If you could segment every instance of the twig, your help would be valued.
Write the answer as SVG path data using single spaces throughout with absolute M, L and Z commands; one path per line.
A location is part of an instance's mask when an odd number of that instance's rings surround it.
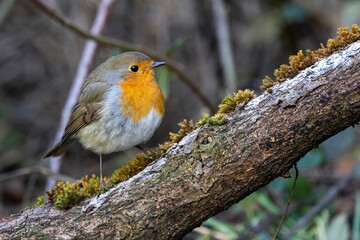
M 35 184 L 38 178 L 38 174 L 36 174 L 30 173 L 30 175 L 27 181 L 26 185 L 26 189 L 24 193 L 23 201 L 22 202 L 22 208 L 27 206 L 31 199 L 32 194 L 33 196 Z
M 115 48 L 123 49 L 129 51 L 138 51 L 142 52 L 155 59 L 162 61 L 167 62 L 167 67 L 178 75 L 190 88 L 201 100 L 210 110 L 213 115 L 217 108 L 213 105 L 203 92 L 199 89 L 191 78 L 181 69 L 180 64 L 173 60 L 142 46 L 136 45 L 131 44 L 124 41 L 117 40 L 107 37 L 95 35 L 81 28 L 75 24 L 69 19 L 63 16 L 56 11 L 48 7 L 38 0 L 31 0 L 35 5 L 45 13 L 52 18 L 83 37 L 93 40 L 104 46 Z
M 291 201 L 295 188 L 298 177 L 299 172 L 298 171 L 297 167 L 297 163 L 295 163 L 294 166 L 296 174 L 295 177 L 291 192 L 287 203 L 285 211 L 282 217 L 276 232 L 273 238 L 273 240 L 276 240 L 278 235 L 280 231 L 284 220 L 289 208 Z
M 357 167 L 355 167 L 353 171 L 349 173 L 346 177 L 331 188 L 326 196 L 319 202 L 317 204 L 315 207 L 300 219 L 297 222 L 284 237 L 283 240 L 291 239 L 296 233 L 296 232 L 301 228 L 309 221 L 319 212 L 335 199 L 338 194 L 345 188 L 355 175 Z
M 76 179 L 70 177 L 65 175 L 53 172 L 52 172 L 46 168 L 41 166 L 34 166 L 36 167 L 32 167 L 15 170 L 10 172 L 4 173 L 0 175 L 0 182 L 6 181 L 11 179 L 14 178 L 18 177 L 35 173 L 39 173 L 45 176 L 51 176 L 55 178 L 60 181 L 63 181 L 76 182 Z
M 212 0 L 211 2 L 214 19 L 214 23 L 216 32 L 217 42 L 223 74 L 226 84 L 226 92 L 232 92 L 236 89 L 235 83 L 236 79 L 236 75 L 233 56 L 233 52 L 231 44 L 231 40 L 229 30 L 229 26 L 227 18 L 225 2 L 222 0 Z
M 79 63 L 78 69 L 66 102 L 62 112 L 60 123 L 54 140 L 54 144 L 58 142 L 61 138 L 67 122 L 70 116 L 71 111 L 72 107 L 76 104 L 80 91 L 82 85 L 89 71 L 90 64 L 92 63 L 96 51 L 97 45 L 96 41 L 91 40 L 87 40 L 83 52 L 82 57 Z M 94 22 L 90 31 L 94 34 L 100 34 L 103 29 L 105 25 L 106 20 L 109 14 L 111 5 L 113 4 L 113 0 L 102 0 L 98 6 L 97 13 Z M 61 163 L 61 157 L 56 157 L 50 158 L 50 170 L 53 172 L 59 172 Z M 45 188 L 47 190 L 51 189 L 56 183 L 54 178 L 48 178 Z

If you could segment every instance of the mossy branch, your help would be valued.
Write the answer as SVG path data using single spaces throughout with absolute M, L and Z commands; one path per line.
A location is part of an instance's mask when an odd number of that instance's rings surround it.
M 130 239 L 179 239 L 208 218 L 227 208 L 288 171 L 306 153 L 326 139 L 342 130 L 359 122 L 360 116 L 360 42 L 357 42 L 303 70 L 295 77 L 272 87 L 272 93 L 265 93 L 250 101 L 244 106 L 236 105 L 235 110 L 226 115 L 227 123 L 220 125 L 205 124 L 188 133 L 180 142 L 174 144 L 164 153 L 162 157 L 128 180 L 121 183 L 100 196 L 87 201 L 83 201 L 66 211 L 47 205 L 24 210 L 21 214 L 0 221 L 0 239 L 29 239 L 33 238 L 46 239 L 53 237 L 73 239 L 96 239 L 107 238 Z M 191 124 L 184 121 L 181 127 L 183 135 L 191 129 Z M 227 99 L 224 109 L 233 108 L 232 100 Z M 58 186 L 64 189 L 70 187 L 65 185 Z
M 247 90 L 239 90 L 233 97 L 229 95 L 223 99 L 219 107 L 218 113 L 211 117 L 207 114 L 195 124 L 194 124 L 192 120 L 188 123 L 186 119 L 179 123 L 180 129 L 177 134 L 170 132 L 170 140 L 156 147 L 154 151 L 149 151 L 149 157 L 144 154 L 140 154 L 119 169 L 115 171 L 110 179 L 105 178 L 108 188 L 112 188 L 118 184 L 127 180 L 137 174 L 163 154 L 172 146 L 176 143 L 178 143 L 187 135 L 199 127 L 207 123 L 214 125 L 218 125 L 225 124 L 227 121 L 226 115 L 229 113 L 234 111 L 237 105 L 241 109 L 252 99 L 256 97 L 253 91 Z M 86 176 L 76 183 L 65 182 L 59 182 L 51 191 L 47 191 L 47 203 L 54 204 L 55 207 L 68 209 L 83 200 L 95 196 L 100 190 L 105 193 L 105 189 L 100 189 L 99 182 L 99 177 L 93 175 L 89 184 L 88 176 Z M 45 203 L 43 198 L 38 200 L 38 205 Z
M 284 64 L 274 71 L 274 75 L 276 79 L 275 83 L 268 75 L 263 80 L 263 84 L 260 88 L 267 91 L 271 93 L 271 87 L 279 83 L 284 81 L 288 78 L 294 77 L 296 75 L 302 70 L 312 65 L 321 59 L 329 56 L 337 51 L 354 42 L 360 40 L 360 27 L 355 24 L 349 30 L 349 26 L 345 27 L 340 27 L 338 32 L 338 36 L 334 39 L 329 39 L 325 47 L 321 42 L 321 48 L 314 51 L 306 50 L 306 56 L 301 49 L 296 55 L 289 56 L 289 64 Z
M 150 152 L 151 157 L 149 158 L 143 154 L 136 156 L 136 158 L 126 164 L 121 168 L 115 171 L 108 186 L 113 187 L 119 183 L 127 180 L 141 171 L 148 165 L 164 153 L 174 144 L 180 142 L 185 136 L 199 127 L 207 123 L 211 125 L 221 125 L 226 123 L 228 119 L 227 114 L 233 112 L 236 108 L 240 110 L 244 108 L 247 103 L 256 96 L 253 91 L 247 90 L 239 90 L 233 97 L 229 95 L 224 98 L 219 106 L 218 112 L 213 117 L 206 114 L 195 125 L 191 120 L 188 127 L 187 119 L 179 123 L 180 129 L 178 133 L 170 133 L 170 141 L 160 144 L 154 151 Z M 260 88 L 272 94 L 272 87 L 279 83 L 284 81 L 289 77 L 311 65 L 333 52 L 347 45 L 352 41 L 356 41 L 359 37 L 359 29 L 357 25 L 353 25 L 349 33 L 349 28 L 340 28 L 339 35 L 336 39 L 328 39 L 327 49 L 322 45 L 321 49 L 314 52 L 307 49 L 305 57 L 301 50 L 296 56 L 290 56 L 289 60 L 289 65 L 282 65 L 279 69 L 275 70 L 278 82 L 273 82 L 267 75 L 263 81 L 264 85 Z M 51 192 L 48 192 L 48 200 L 57 207 L 66 208 L 72 207 L 80 201 L 86 198 L 92 197 L 97 193 L 81 188 L 82 184 L 59 183 L 58 186 L 53 188 Z M 93 187 L 99 191 L 99 181 L 93 181 Z M 76 197 L 72 196 L 79 195 Z

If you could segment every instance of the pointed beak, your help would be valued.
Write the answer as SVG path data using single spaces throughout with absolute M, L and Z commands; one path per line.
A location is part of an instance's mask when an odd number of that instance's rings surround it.
M 155 68 L 163 65 L 167 63 L 165 62 L 153 62 L 153 64 L 148 68 L 153 69 Z

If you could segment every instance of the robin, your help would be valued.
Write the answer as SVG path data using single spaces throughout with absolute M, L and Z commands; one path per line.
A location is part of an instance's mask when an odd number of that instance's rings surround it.
M 127 52 L 112 57 L 103 63 L 90 73 L 82 86 L 78 102 L 72 109 L 70 117 L 61 140 L 42 157 L 45 158 L 62 155 L 76 139 L 87 149 L 99 154 L 100 162 L 100 186 L 105 187 L 102 170 L 102 154 L 106 154 L 114 152 L 123 151 L 135 146 L 141 150 L 148 156 L 146 150 L 138 145 L 145 142 L 151 138 L 154 132 L 159 126 L 163 118 L 165 107 L 164 100 L 162 92 L 157 83 L 154 74 L 154 68 L 158 67 L 165 64 L 165 62 L 156 62 L 152 60 L 145 54 L 138 52 Z

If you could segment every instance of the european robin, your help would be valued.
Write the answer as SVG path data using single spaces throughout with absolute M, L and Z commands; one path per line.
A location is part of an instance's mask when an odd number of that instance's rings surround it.
M 103 63 L 90 73 L 82 86 L 78 102 L 73 108 L 61 140 L 42 157 L 45 158 L 62 155 L 76 139 L 87 149 L 99 154 L 100 162 L 100 186 L 105 187 L 102 171 L 102 154 L 106 154 L 114 152 L 126 150 L 134 146 L 142 150 L 148 156 L 146 150 L 138 145 L 149 140 L 162 121 L 165 107 L 163 95 L 156 81 L 153 69 L 166 63 L 164 62 L 155 62 L 146 55 L 139 52 L 127 52 L 112 57 Z

